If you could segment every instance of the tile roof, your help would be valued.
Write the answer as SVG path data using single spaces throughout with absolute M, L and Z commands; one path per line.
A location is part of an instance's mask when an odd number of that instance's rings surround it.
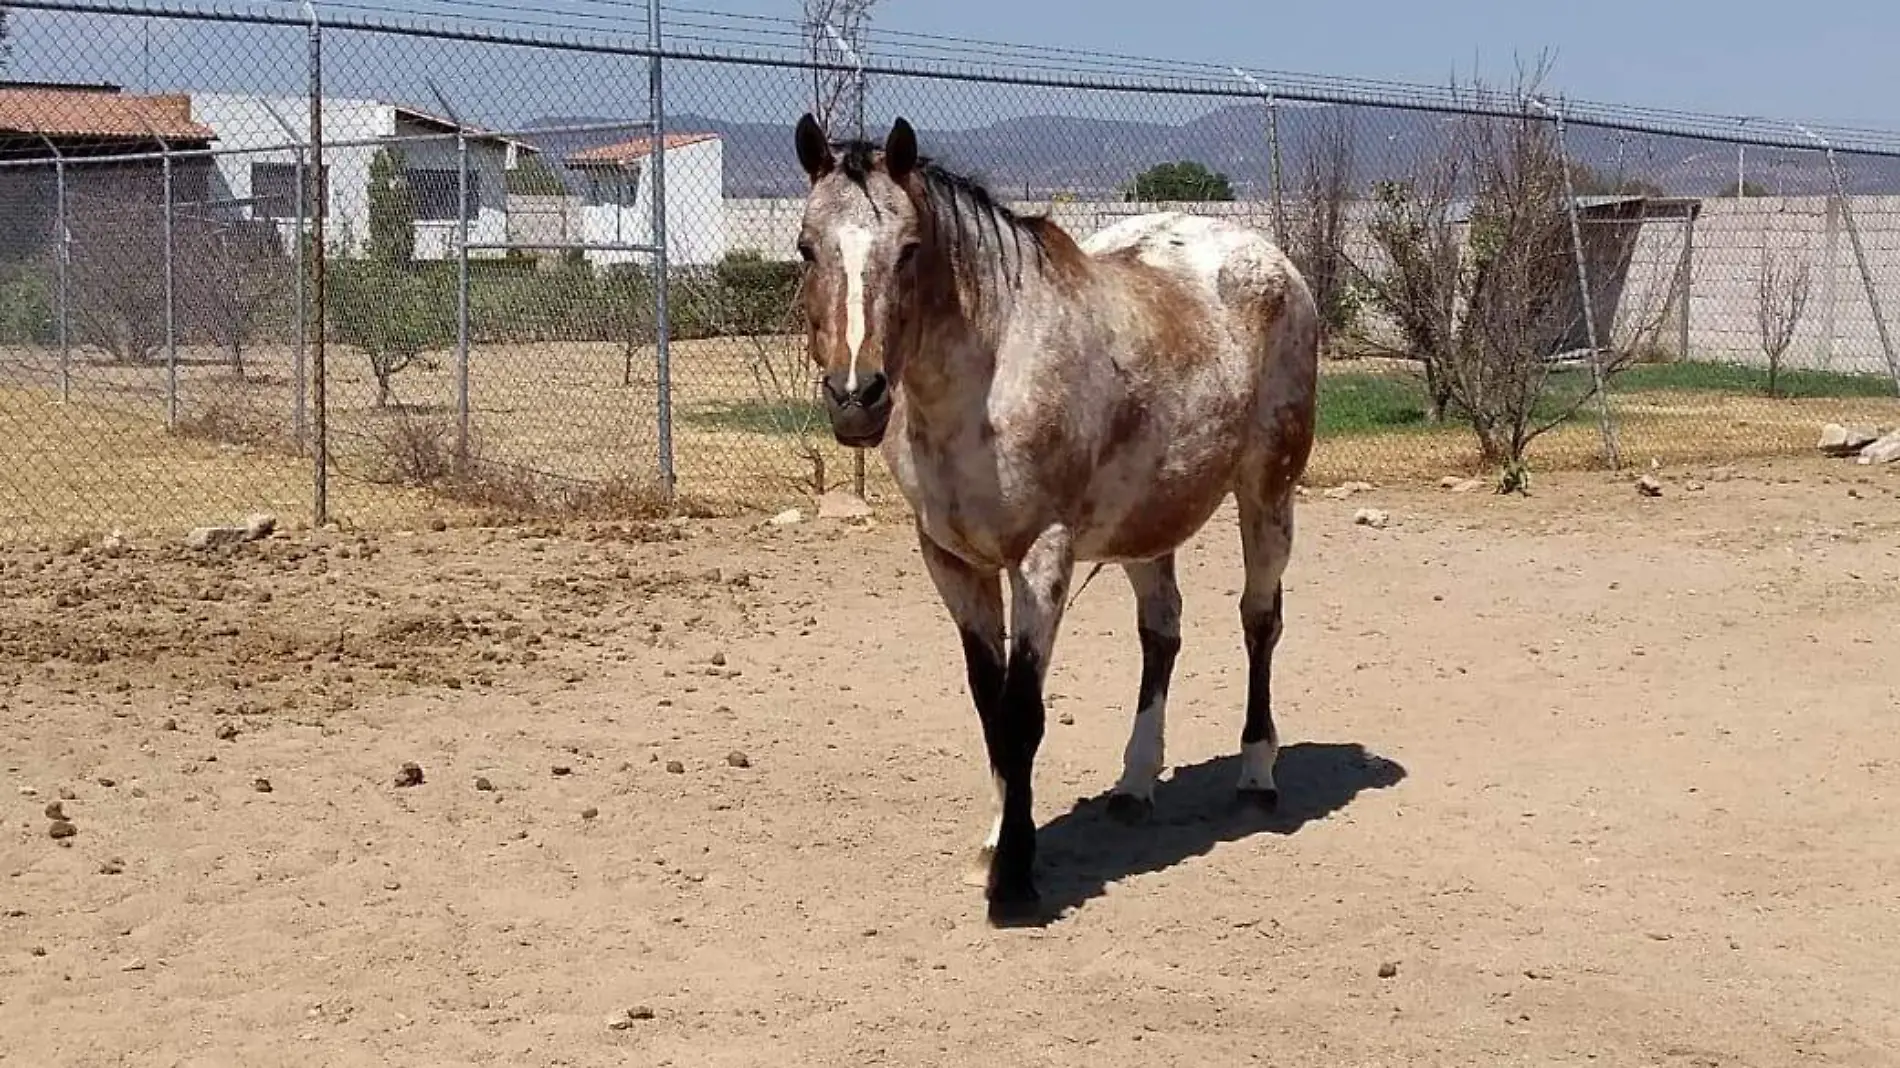
M 653 152 L 652 138 L 643 136 L 622 142 L 587 149 L 565 157 L 568 165 L 606 165 L 628 163 L 643 159 Z M 665 148 L 670 151 L 693 144 L 720 139 L 717 133 L 668 133 L 665 137 Z
M 0 89 L 0 132 L 33 135 L 119 139 L 148 139 L 154 136 L 181 141 L 208 141 L 216 138 L 211 128 L 192 120 L 190 97 L 183 95 L 141 96 L 63 89 L 9 89 Z

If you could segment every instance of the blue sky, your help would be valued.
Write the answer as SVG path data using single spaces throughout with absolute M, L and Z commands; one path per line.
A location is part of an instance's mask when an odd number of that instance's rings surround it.
M 1751 0 L 1597 0 L 1570 10 L 1550 1 L 1360 0 L 1344 4 L 1204 0 L 882 0 L 873 18 L 877 28 L 1041 45 L 1074 47 L 1279 71 L 1444 85 L 1454 76 L 1509 79 L 1515 58 L 1554 48 L 1556 65 L 1548 88 L 1597 101 L 1900 131 L 1900 75 L 1892 53 L 1900 37 L 1900 4 L 1814 0 L 1795 6 Z M 449 91 L 471 118 L 501 125 L 547 114 L 631 116 L 644 113 L 645 65 L 632 59 L 556 56 L 543 52 L 338 34 L 330 50 L 331 91 L 428 101 L 425 75 Z M 294 91 L 301 86 L 302 35 L 294 29 L 151 23 L 111 18 L 17 12 L 16 72 L 20 76 L 112 79 L 135 88 Z M 1219 102 L 884 80 L 873 88 L 873 120 L 900 111 L 944 125 L 975 124 L 1012 114 L 1047 113 L 1185 120 Z M 789 123 L 800 100 L 800 77 L 790 72 L 688 66 L 668 80 L 673 110 Z M 360 14 L 366 9 L 552 19 L 597 27 L 602 19 L 643 27 L 645 5 L 621 0 L 548 0 L 530 11 L 505 0 L 328 0 L 332 13 Z M 666 6 L 795 19 L 800 0 L 666 0 Z
M 1724 113 L 1753 114 L 1884 129 L 1900 129 L 1900 4 L 1878 0 L 1807 0 L 1797 3 L 1738 0 L 1596 0 L 1571 6 L 1551 0 L 1350 0 L 1346 2 L 1225 0 L 882 0 L 873 17 L 878 27 L 1047 45 L 1060 45 L 1300 72 L 1442 84 L 1455 72 L 1468 75 L 1475 62 L 1487 77 L 1509 77 L 1515 53 L 1530 57 L 1546 47 L 1556 50 L 1555 84 L 1573 96 L 1613 102 Z M 667 0 L 668 4 L 772 15 L 796 11 L 796 0 Z

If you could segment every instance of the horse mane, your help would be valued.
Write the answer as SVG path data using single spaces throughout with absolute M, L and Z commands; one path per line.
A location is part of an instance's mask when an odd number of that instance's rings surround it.
M 995 197 L 986 186 L 972 176 L 949 169 L 932 158 L 919 155 L 916 172 L 922 180 L 938 239 L 946 243 L 953 272 L 978 300 L 1001 291 L 1020 289 L 1026 268 L 1040 276 L 1049 265 L 1048 230 L 1054 225 L 1046 215 L 1026 216 L 1018 214 Z M 882 147 L 865 139 L 838 143 L 839 165 L 846 178 L 863 187 Z

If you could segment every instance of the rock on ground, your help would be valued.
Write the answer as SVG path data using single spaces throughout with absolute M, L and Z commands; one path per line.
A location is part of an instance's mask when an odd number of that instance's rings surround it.
M 1825 454 L 1838 457 L 1851 456 L 1877 441 L 1881 436 L 1877 428 L 1864 425 L 1846 425 L 1831 423 L 1823 427 L 1818 447 Z
M 1636 487 L 1640 494 L 1647 497 L 1660 497 L 1663 492 L 1663 484 L 1653 476 L 1645 475 L 1637 480 Z
M 1864 464 L 1881 464 L 1890 463 L 1900 460 L 1900 431 L 1896 431 L 1866 445 L 1860 452 L 1860 462 Z
M 871 517 L 873 513 L 869 503 L 849 490 L 834 490 L 824 494 L 818 501 L 818 514 L 820 519 L 859 519 Z
M 1389 522 L 1389 515 L 1385 511 L 1371 508 L 1361 508 L 1354 513 L 1353 522 L 1357 525 L 1367 526 L 1377 529 L 1383 529 Z

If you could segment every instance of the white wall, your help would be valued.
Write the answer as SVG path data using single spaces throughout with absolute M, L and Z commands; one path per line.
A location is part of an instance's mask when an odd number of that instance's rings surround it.
M 361 252 L 368 232 L 370 162 L 380 146 L 360 142 L 396 140 L 409 166 L 453 170 L 458 166 L 455 137 L 398 119 L 395 107 L 378 101 L 332 98 L 324 102 L 322 114 L 328 184 L 326 242 L 335 253 L 353 255 Z M 307 134 L 308 106 L 306 98 L 206 93 L 192 96 L 193 116 L 217 132 L 216 172 L 221 194 L 240 199 L 252 198 L 252 164 L 262 162 L 293 163 L 297 155 L 282 124 L 272 119 L 272 110 L 290 124 L 300 142 Z M 493 141 L 469 141 L 470 172 L 479 173 L 479 201 L 470 220 L 471 242 L 498 242 L 506 239 L 506 146 Z M 453 256 L 456 222 L 418 220 L 415 254 L 418 259 L 441 259 Z M 288 249 L 294 246 L 294 221 L 279 224 Z
M 1787 270 L 1806 269 L 1810 277 L 1809 301 L 1783 365 L 1859 373 L 1885 373 L 1887 365 L 1871 308 L 1843 219 L 1829 220 L 1828 197 L 1705 198 L 1694 232 L 1688 350 L 1692 359 L 1763 363 L 1757 320 L 1764 249 Z M 1606 332 L 1615 345 L 1631 345 L 1639 331 L 1656 331 L 1658 346 L 1673 353 L 1680 345 L 1680 309 L 1669 304 L 1683 253 L 1685 229 L 1680 220 L 1654 219 L 1645 222 L 1629 268 L 1616 322 Z M 1891 338 L 1900 346 L 1900 197 L 1856 196 L 1849 201 Z M 1223 216 L 1270 229 L 1272 214 L 1267 202 L 1150 204 L 1111 201 L 1017 202 L 1010 206 L 1025 213 L 1047 213 L 1078 239 L 1127 215 L 1166 208 Z M 800 198 L 736 198 L 725 201 L 730 248 L 755 250 L 773 260 L 792 260 L 804 205 Z M 1366 231 L 1365 205 L 1356 203 L 1348 209 L 1348 245 L 1355 259 L 1369 264 L 1378 258 Z
M 684 266 L 703 266 L 717 264 L 728 252 L 728 211 L 722 195 L 723 173 L 723 141 L 714 137 L 666 151 L 666 210 L 669 263 Z M 616 204 L 595 196 L 590 188 L 581 188 L 582 239 L 591 244 L 640 244 L 652 242 L 651 228 L 653 187 L 650 158 L 639 161 L 631 203 Z M 596 250 L 585 254 L 595 266 L 645 260 L 642 254 L 618 251 Z M 575 167 L 583 184 L 597 179 L 604 185 L 618 181 L 615 167 Z

